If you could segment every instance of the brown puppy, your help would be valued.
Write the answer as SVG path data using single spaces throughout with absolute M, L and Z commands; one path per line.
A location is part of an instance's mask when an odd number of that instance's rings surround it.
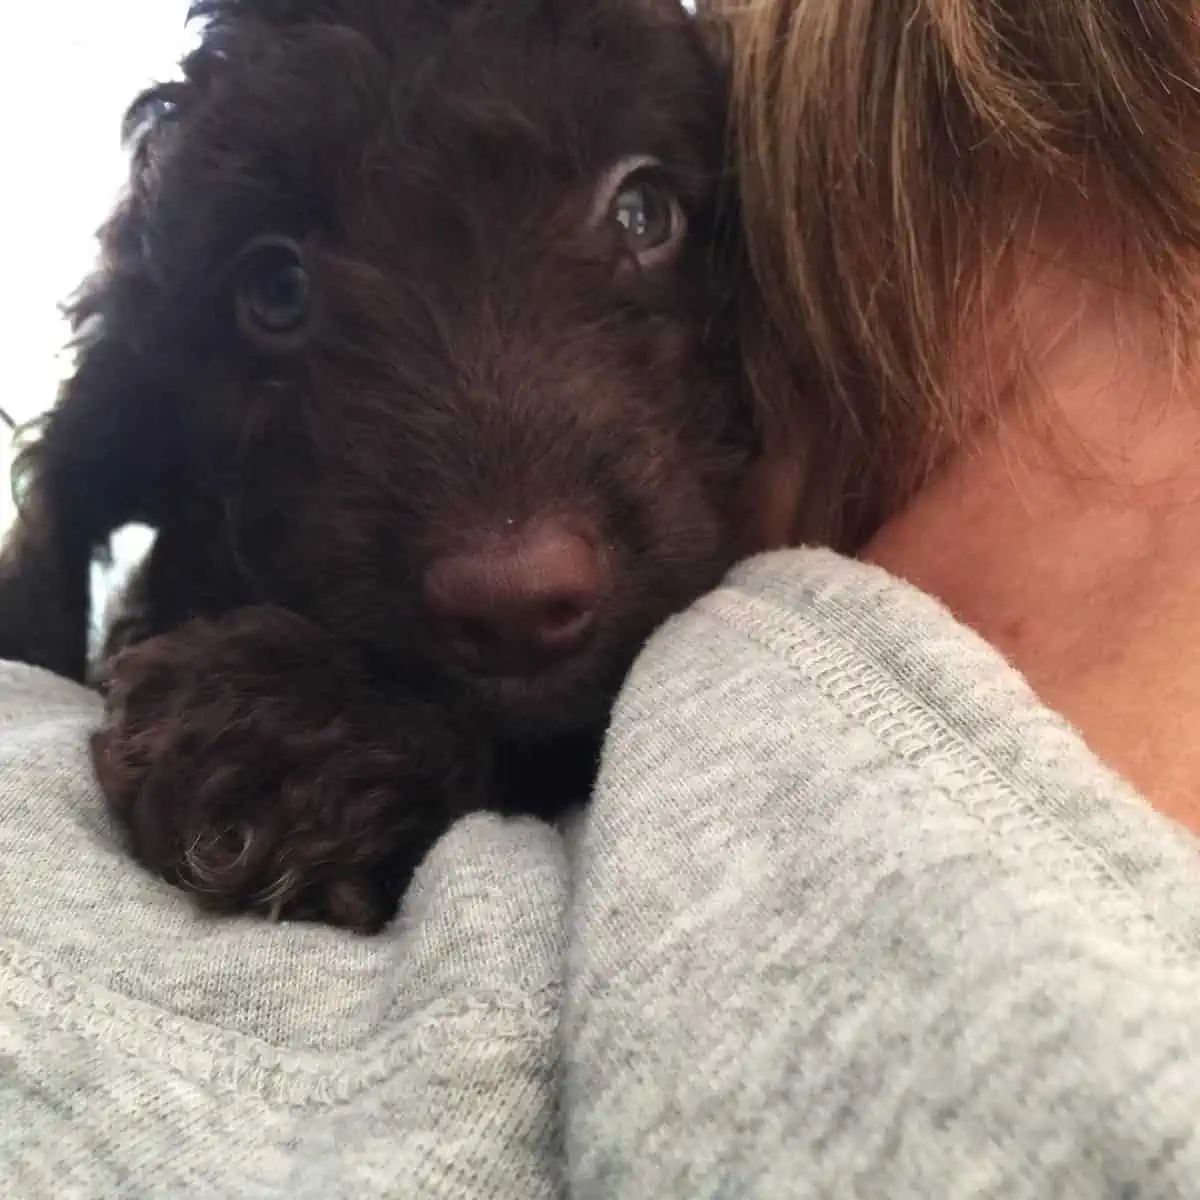
M 585 794 L 611 701 L 637 650 L 658 623 L 715 583 L 740 551 L 738 498 L 756 442 L 735 343 L 733 213 L 725 183 L 724 81 L 706 36 L 671 0 L 201 0 L 202 40 L 176 81 L 140 97 L 127 118 L 134 160 L 129 195 L 103 231 L 104 260 L 71 309 L 81 346 L 76 371 L 23 464 L 24 511 L 0 566 L 0 655 L 84 677 L 88 564 L 116 528 L 138 520 L 157 532 L 108 681 L 109 719 L 92 744 L 98 778 L 140 861 L 211 905 L 376 929 L 391 916 L 414 865 L 455 816 L 480 805 L 552 815 Z

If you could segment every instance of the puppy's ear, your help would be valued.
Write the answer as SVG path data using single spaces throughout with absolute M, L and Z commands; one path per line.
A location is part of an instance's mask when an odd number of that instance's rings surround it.
M 73 376 L 64 384 L 57 401 L 17 459 L 12 473 L 19 513 L 0 554 L 0 658 L 28 663 L 80 681 L 85 677 L 91 562 L 116 530 L 134 521 L 153 522 L 155 502 L 179 467 L 179 443 L 173 428 L 177 408 L 134 351 L 107 333 L 99 316 L 85 332 Z
M 127 112 L 122 133 L 131 163 L 125 196 L 99 232 L 101 263 L 67 306 L 66 315 L 74 332 L 76 367 L 52 407 L 26 441 L 11 471 L 19 514 L 0 551 L 0 658 L 29 663 L 81 681 L 86 673 L 91 563 L 117 529 L 135 521 L 157 526 L 163 499 L 177 483 L 184 447 L 176 428 L 180 412 L 170 379 L 184 378 L 188 366 L 161 352 L 172 331 L 146 319 L 159 308 L 157 266 L 148 251 L 148 234 L 160 179 L 160 163 L 197 89 L 192 82 L 162 84 L 140 95 Z

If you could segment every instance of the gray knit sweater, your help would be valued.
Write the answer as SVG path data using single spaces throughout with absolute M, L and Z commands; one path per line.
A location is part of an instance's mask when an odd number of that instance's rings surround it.
M 1200 850 L 1111 776 L 996 656 L 931 602 L 873 570 L 814 551 L 760 558 L 662 632 L 641 658 L 618 708 L 594 804 L 564 835 L 530 820 L 466 819 L 430 854 L 393 929 L 371 941 L 320 929 L 203 918 L 124 859 L 87 777 L 83 743 L 96 703 L 75 688 L 17 667 L 0 670 L 0 1196 L 6 1197 L 599 1198 L 934 1197 L 1200 1197 Z

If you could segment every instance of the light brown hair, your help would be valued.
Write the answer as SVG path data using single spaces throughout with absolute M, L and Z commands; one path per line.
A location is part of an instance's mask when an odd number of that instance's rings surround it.
M 1171 328 L 1194 327 L 1200 307 L 1200 56 L 1195 52 L 1196 0 L 726 0 L 719 4 L 732 49 L 736 150 L 754 285 L 746 310 L 744 334 L 754 387 L 771 436 L 805 457 L 798 534 L 852 548 L 919 483 L 941 455 L 984 413 L 963 403 L 951 377 L 951 347 L 1003 302 L 1003 288 L 1034 227 L 1046 227 L 1049 214 L 1105 252 L 1107 265 L 1156 306 Z

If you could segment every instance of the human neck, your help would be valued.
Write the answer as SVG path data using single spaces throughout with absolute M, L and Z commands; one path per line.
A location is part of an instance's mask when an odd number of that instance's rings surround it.
M 1200 834 L 1200 387 L 1184 382 L 1155 336 L 1139 336 L 1152 322 L 1114 319 L 1112 306 L 1074 307 L 1070 320 L 1044 326 L 1057 331 L 1037 359 L 1037 392 L 1011 396 L 997 426 L 951 459 L 933 481 L 873 539 L 863 556 L 938 598 L 1005 655 L 1049 706 L 1071 721 L 1089 745 L 1163 813 Z M 1028 414 L 1050 412 L 1058 419 L 1035 425 Z

